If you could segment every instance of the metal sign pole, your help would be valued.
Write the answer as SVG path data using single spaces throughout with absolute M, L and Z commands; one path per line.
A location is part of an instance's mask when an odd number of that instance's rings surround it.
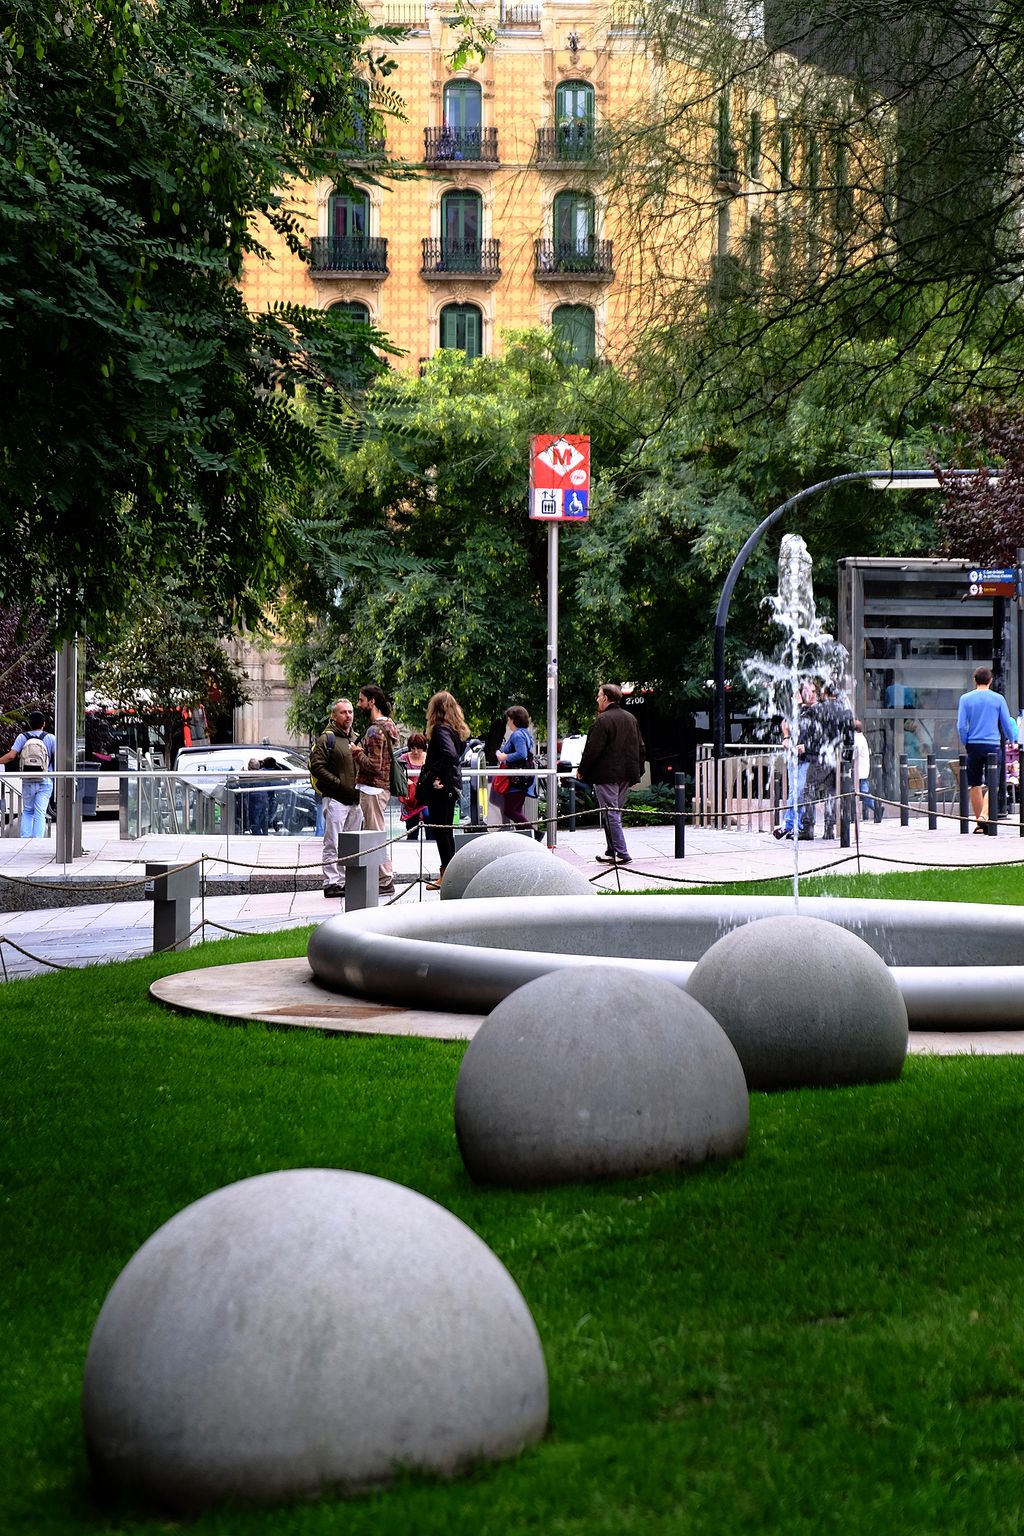
M 559 539 L 558 523 L 554 521 L 548 524 L 548 625 L 546 686 L 547 690 L 547 824 L 546 832 L 547 846 L 552 850 L 557 844 L 558 781 L 557 772 L 558 750 L 558 605 Z
M 77 682 L 78 648 L 75 641 L 65 641 L 56 654 L 55 683 L 55 710 L 56 768 L 62 774 L 71 774 L 75 768 L 77 735 Z M 56 863 L 70 864 L 80 848 L 76 849 L 75 826 L 76 797 L 74 779 L 62 777 L 56 781 Z

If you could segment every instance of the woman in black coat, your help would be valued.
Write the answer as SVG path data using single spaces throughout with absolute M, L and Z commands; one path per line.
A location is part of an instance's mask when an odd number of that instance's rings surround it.
M 440 871 L 436 878 L 427 882 L 427 889 L 438 890 L 449 862 L 454 855 L 453 825 L 455 808 L 461 796 L 462 784 L 461 762 L 469 731 L 459 704 L 449 692 L 442 691 L 434 694 L 428 704 L 426 722 L 427 749 L 416 787 L 416 801 L 427 807 L 427 819 L 439 849 Z

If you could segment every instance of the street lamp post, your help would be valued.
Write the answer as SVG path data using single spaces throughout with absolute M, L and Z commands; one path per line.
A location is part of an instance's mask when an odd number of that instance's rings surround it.
M 713 746 L 715 760 L 721 760 L 725 754 L 725 636 L 730 603 L 736 583 L 746 563 L 767 530 L 781 520 L 787 512 L 839 485 L 866 481 L 877 490 L 916 489 L 938 489 L 942 485 L 935 471 L 929 470 L 888 470 L 875 468 L 836 475 L 800 490 L 769 514 L 752 532 L 735 558 L 724 583 L 716 612 L 713 660 Z M 947 470 L 942 473 L 948 478 L 975 478 L 976 470 Z

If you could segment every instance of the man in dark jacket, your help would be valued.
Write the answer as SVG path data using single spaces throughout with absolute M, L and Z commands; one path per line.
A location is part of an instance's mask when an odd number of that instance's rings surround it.
M 645 748 L 636 718 L 622 707 L 622 689 L 615 684 L 607 683 L 600 686 L 597 696 L 597 717 L 589 732 L 577 774 L 579 780 L 593 785 L 605 828 L 609 850 L 596 856 L 599 861 L 614 864 L 630 863 L 622 826 L 622 813 L 630 787 L 639 781 L 644 771 Z
M 310 772 L 316 788 L 323 798 L 324 832 L 322 861 L 325 898 L 338 898 L 344 896 L 345 874 L 338 861 L 338 841 L 340 832 L 361 830 L 362 822 L 352 749 L 352 731 L 354 711 L 351 701 L 343 698 L 333 704 L 330 727 L 316 740 L 310 755 Z

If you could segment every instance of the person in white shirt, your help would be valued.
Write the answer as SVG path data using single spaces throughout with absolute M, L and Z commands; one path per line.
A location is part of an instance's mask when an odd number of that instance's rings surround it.
M 854 723 L 853 751 L 854 759 L 854 774 L 857 781 L 862 811 L 862 819 L 868 819 L 875 811 L 875 802 L 869 791 L 870 787 L 870 748 L 863 730 L 862 722 L 858 719 Z

